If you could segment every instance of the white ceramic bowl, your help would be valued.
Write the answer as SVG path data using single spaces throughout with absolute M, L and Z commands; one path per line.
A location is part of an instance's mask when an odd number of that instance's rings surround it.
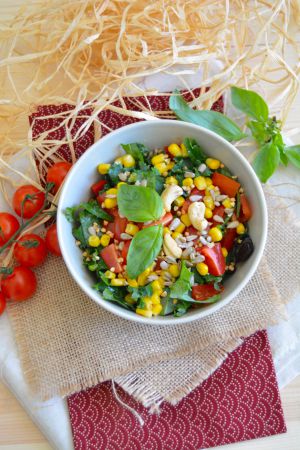
M 267 230 L 267 208 L 263 192 L 259 181 L 249 163 L 235 147 L 218 135 L 201 127 L 183 122 L 168 120 L 159 120 L 155 121 L 145 121 L 123 127 L 107 135 L 94 144 L 77 162 L 70 171 L 64 184 L 59 201 L 57 217 L 58 236 L 63 257 L 68 268 L 75 281 L 90 298 L 107 310 L 123 318 L 143 323 L 164 325 L 169 324 L 178 324 L 202 318 L 218 310 L 230 302 L 243 289 L 254 273 L 262 256 L 266 240 Z M 150 148 L 162 148 L 172 142 L 180 142 L 186 137 L 195 138 L 207 154 L 220 160 L 238 177 L 250 200 L 254 212 L 249 224 L 251 237 L 254 243 L 255 250 L 249 259 L 244 263 L 240 264 L 235 274 L 226 281 L 225 288 L 220 301 L 214 304 L 191 310 L 179 319 L 172 316 L 145 318 L 101 298 L 101 295 L 92 288 L 95 281 L 91 274 L 82 264 L 81 250 L 76 246 L 71 230 L 71 226 L 64 216 L 64 211 L 67 207 L 76 205 L 89 199 L 90 195 L 90 186 L 99 178 L 96 168 L 99 163 L 108 163 L 125 152 L 119 147 L 121 143 L 141 142 Z

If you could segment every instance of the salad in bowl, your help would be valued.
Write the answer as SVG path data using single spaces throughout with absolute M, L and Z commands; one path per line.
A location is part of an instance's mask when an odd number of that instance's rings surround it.
M 226 291 L 226 282 L 253 253 L 254 248 L 248 223 L 252 216 L 252 209 L 246 190 L 236 175 L 219 159 L 207 155 L 195 138 L 188 137 L 162 147 L 150 148 L 139 142 L 120 144 L 125 153 L 109 163 L 95 163 L 94 169 L 98 174 L 98 181 L 91 183 L 89 200 L 64 208 L 65 216 L 71 224 L 76 246 L 80 249 L 84 268 L 91 273 L 94 279 L 93 288 L 104 300 L 148 319 L 158 316 L 182 317 L 192 310 L 219 302 Z

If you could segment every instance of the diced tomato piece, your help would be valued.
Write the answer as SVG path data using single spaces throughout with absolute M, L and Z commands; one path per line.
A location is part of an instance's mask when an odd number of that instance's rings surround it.
M 129 248 L 131 241 L 129 240 L 127 241 L 125 241 L 124 244 L 123 248 L 121 252 L 121 255 L 123 259 L 124 259 L 123 264 L 126 264 L 127 256 L 129 249 Z
M 197 235 L 199 233 L 197 229 L 196 230 L 193 226 L 189 226 L 185 231 L 189 233 L 191 235 Z
M 190 205 L 192 202 L 188 199 L 186 199 L 182 206 L 181 210 L 182 214 L 186 214 Z
M 224 274 L 226 265 L 224 256 L 223 256 L 221 248 L 221 244 L 218 242 L 219 243 L 215 243 L 214 247 L 210 248 L 206 246 L 200 249 L 200 253 L 205 257 L 205 263 L 207 264 L 209 271 L 210 274 L 216 276 L 220 276 Z
M 107 226 L 106 225 L 107 230 L 113 233 L 114 235 L 115 233 L 115 222 L 109 222 Z
M 171 212 L 167 212 L 163 217 L 158 220 L 152 222 L 146 225 L 144 223 L 143 228 L 145 228 L 156 225 L 162 224 L 163 226 L 167 226 L 173 220 L 173 216 Z
M 236 195 L 240 187 L 240 183 L 239 183 L 231 178 L 217 172 L 214 172 L 213 176 L 212 174 L 212 179 L 213 185 L 218 186 L 220 190 L 222 193 L 234 198 Z
M 119 212 L 117 207 L 113 207 L 115 208 L 106 209 L 106 210 L 110 215 L 115 217 L 119 217 Z
M 104 193 L 97 196 L 97 201 L 100 206 L 101 206 L 105 199 L 106 198 Z
M 193 188 L 190 194 L 191 195 L 205 195 L 205 191 L 201 191 L 195 187 L 196 188 Z
M 240 199 L 241 207 L 239 219 L 242 222 L 247 222 L 252 216 L 252 210 L 249 202 L 245 194 L 241 194 Z
M 118 215 L 116 215 L 115 218 L 114 223 L 115 227 L 114 238 L 118 240 L 121 240 L 121 234 L 126 232 L 125 231 L 126 227 L 128 223 L 128 221 L 126 218 L 122 218 Z
M 156 264 L 154 268 L 154 271 L 159 270 L 161 270 L 160 263 L 165 260 L 162 258 L 158 258 L 156 262 Z
M 235 239 L 237 235 L 236 228 L 230 229 L 231 228 L 227 229 L 225 234 L 221 242 L 221 246 L 226 248 L 228 252 L 232 249 L 234 242 Z
M 101 250 L 100 254 L 104 261 L 110 270 L 113 266 L 115 269 L 115 273 L 119 273 L 122 272 L 122 267 L 118 261 L 118 255 L 117 250 L 114 244 L 112 243 L 106 247 Z
M 92 189 L 93 194 L 97 196 L 99 192 L 99 191 L 103 190 L 104 187 L 107 182 L 106 180 L 99 180 L 99 181 L 95 183 L 91 186 L 91 191 Z
M 205 284 L 201 285 L 194 285 L 192 288 L 192 297 L 194 300 L 201 301 L 205 300 L 218 294 L 222 292 L 223 292 L 224 288 L 223 286 L 220 286 L 220 290 L 215 289 L 213 284 Z
M 221 206 L 215 207 L 213 210 L 213 215 L 217 215 L 221 217 L 222 218 L 224 218 L 225 212 L 225 208 L 222 204 Z M 220 225 L 220 222 L 215 221 L 212 217 L 212 226 Z

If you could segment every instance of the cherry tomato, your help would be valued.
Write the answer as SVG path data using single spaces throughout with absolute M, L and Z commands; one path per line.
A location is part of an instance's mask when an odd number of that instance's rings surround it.
M 22 236 L 17 242 L 14 248 L 14 256 L 17 261 L 21 264 L 27 267 L 35 267 L 41 265 L 45 261 L 47 254 L 47 248 L 44 240 L 40 236 L 33 234 L 28 233 Z
M 129 240 L 127 241 L 125 241 L 124 244 L 123 248 L 121 252 L 121 255 L 124 261 L 123 260 L 123 264 L 126 264 L 127 256 L 129 249 L 129 248 L 131 241 Z
M 118 253 L 114 244 L 111 244 L 101 250 L 100 254 L 104 261 L 110 270 L 113 266 L 115 269 L 115 273 L 119 273 L 122 272 L 122 267 L 118 261 Z
M 15 191 L 13 198 L 13 207 L 15 211 L 19 216 L 23 215 L 23 218 L 29 219 L 40 210 L 42 209 L 45 199 L 45 194 L 32 185 L 23 185 Z
M 246 222 L 251 218 L 252 214 L 252 210 L 249 202 L 247 198 L 244 194 L 241 194 L 240 199 L 241 204 L 241 208 L 239 220 L 242 222 Z
M 114 223 L 114 238 L 118 240 L 121 240 L 121 234 L 126 232 L 125 231 L 126 227 L 128 223 L 128 221 L 126 218 L 122 218 L 118 215 L 119 216 L 115 216 Z
M 224 218 L 225 212 L 225 207 L 222 205 L 219 206 L 214 208 L 213 213 L 213 215 L 217 215 L 221 217 L 222 218 Z M 215 221 L 212 217 L 212 226 L 220 225 L 220 222 Z
M 61 185 L 68 172 L 72 166 L 73 165 L 67 162 L 59 162 L 57 163 L 56 163 L 48 169 L 47 178 L 47 182 L 50 183 L 54 183 L 53 191 L 56 193 Z
M 240 183 L 231 178 L 217 172 L 214 172 L 212 179 L 213 185 L 217 186 L 219 187 L 221 192 L 224 194 L 228 195 L 230 197 L 235 197 L 240 187 Z
M 11 300 L 18 301 L 23 301 L 33 296 L 36 290 L 37 284 L 36 276 L 33 271 L 26 267 L 22 266 L 18 266 L 13 269 L 12 274 L 6 275 L 3 276 L 1 284 L 2 291 L 5 297 Z
M 224 274 L 225 270 L 225 259 L 222 253 L 221 246 L 222 245 L 218 242 L 219 243 L 215 243 L 214 247 L 210 248 L 208 247 L 204 247 L 200 248 L 200 252 L 205 258 L 205 262 L 207 265 L 209 269 L 209 273 L 212 275 L 216 276 L 220 276 Z
M 213 284 L 204 284 L 202 285 L 194 285 L 192 288 L 192 297 L 194 300 L 201 301 L 205 300 L 211 297 L 220 293 L 224 290 L 224 286 L 220 286 L 220 290 L 215 289 Z
M 231 229 L 229 228 L 228 227 L 223 238 L 221 242 L 221 246 L 226 248 L 228 252 L 232 249 L 234 242 L 235 239 L 237 235 L 236 228 Z
M 1 291 L 0 294 L 0 316 L 3 313 L 6 307 L 6 300 L 4 295 Z
M 61 256 L 61 252 L 58 241 L 56 224 L 54 223 L 48 228 L 45 239 L 47 249 L 53 254 L 59 256 Z
M 97 196 L 99 192 L 99 191 L 103 190 L 105 185 L 108 182 L 105 180 L 101 180 L 95 183 L 91 186 L 91 191 L 92 189 L 93 194 Z
M 19 228 L 19 223 L 17 219 L 12 214 L 6 213 L 2 212 L 4 213 L 0 213 L 0 246 L 4 245 L 16 232 Z

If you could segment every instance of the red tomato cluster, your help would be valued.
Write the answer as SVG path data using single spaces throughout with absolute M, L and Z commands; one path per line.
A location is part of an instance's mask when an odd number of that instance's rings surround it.
M 0 247 L 4 246 L 11 239 L 16 235 L 17 242 L 15 244 L 13 252 L 15 260 L 18 264 L 13 269 L 8 271 L 2 275 L 0 297 L 0 316 L 5 309 L 6 303 L 6 299 L 19 302 L 26 300 L 34 295 L 37 287 L 37 280 L 32 268 L 42 265 L 46 259 L 48 251 L 49 252 L 60 257 L 61 253 L 58 242 L 56 224 L 52 224 L 47 230 L 45 240 L 36 234 L 30 233 L 25 234 L 17 240 L 17 236 L 20 225 L 16 217 L 10 213 L 2 212 L 0 215 Z M 42 211 L 45 201 L 45 194 L 32 185 L 23 185 L 15 191 L 12 202 L 15 213 L 23 219 L 30 219 Z M 47 176 L 47 182 L 54 182 L 53 192 L 56 193 L 72 165 L 65 162 L 55 163 L 48 171 Z

